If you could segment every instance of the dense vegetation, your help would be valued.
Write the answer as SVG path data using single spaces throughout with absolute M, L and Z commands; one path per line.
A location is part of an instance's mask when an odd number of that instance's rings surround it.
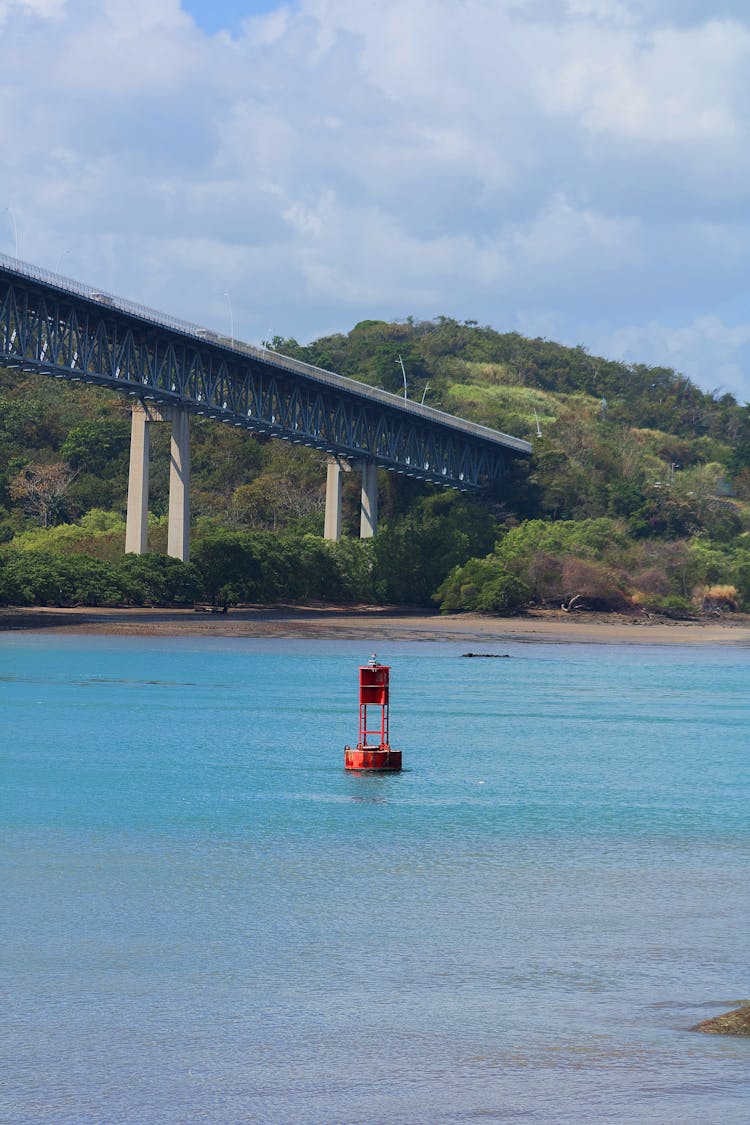
M 123 555 L 129 426 L 127 401 L 102 390 L 0 369 L 0 602 L 15 604 L 173 604 L 327 600 L 418 604 L 501 613 L 532 605 L 659 611 L 682 617 L 704 609 L 750 609 L 750 410 L 728 394 L 706 393 L 670 369 L 616 363 L 546 341 L 441 318 L 431 322 L 362 322 L 348 334 L 323 338 L 307 346 L 279 337 L 270 342 L 277 350 L 395 392 L 403 391 L 402 359 L 410 397 L 533 441 L 534 457 L 481 500 L 439 491 L 393 474 L 381 473 L 381 531 L 372 543 L 356 539 L 358 484 L 353 473 L 346 483 L 344 503 L 351 536 L 335 544 L 322 541 L 324 474 L 321 455 L 301 447 L 261 440 L 198 418 L 192 419 L 194 532 L 192 561 L 188 566 L 165 557 L 168 428 L 157 426 L 153 442 L 151 555 L 141 558 Z

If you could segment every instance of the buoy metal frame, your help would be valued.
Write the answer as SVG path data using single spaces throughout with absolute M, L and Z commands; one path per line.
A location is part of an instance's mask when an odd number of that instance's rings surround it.
M 378 663 L 377 658 L 373 653 L 367 665 L 359 667 L 359 734 L 356 748 L 345 746 L 345 769 L 362 772 L 399 772 L 402 768 L 402 752 L 391 748 L 389 742 L 389 683 L 390 667 Z

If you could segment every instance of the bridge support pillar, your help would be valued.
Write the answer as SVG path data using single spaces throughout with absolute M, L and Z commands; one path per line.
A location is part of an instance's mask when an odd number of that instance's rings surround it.
M 125 546 L 125 553 L 143 554 L 147 549 L 148 502 L 149 479 L 150 415 L 145 408 L 139 405 L 133 408 L 132 417 Z
M 186 562 L 189 558 L 190 498 L 189 490 L 190 478 L 190 448 L 189 415 L 185 410 L 171 409 L 171 416 L 170 480 L 169 497 L 168 536 L 167 554 Z
M 324 528 L 324 539 L 336 541 L 341 537 L 342 525 L 342 463 L 337 459 L 332 457 L 328 459 L 327 468 L 326 494 Z
M 370 461 L 363 461 L 361 465 L 362 480 L 360 514 L 360 539 L 373 537 L 377 533 L 378 499 L 377 463 Z
M 190 457 L 188 412 L 175 408 L 141 404 L 135 404 L 132 413 L 130 463 L 125 548 L 126 553 L 144 554 L 147 550 L 150 426 L 154 422 L 170 422 L 172 427 L 171 445 L 168 532 L 168 555 L 188 562 L 190 509 L 189 500 Z

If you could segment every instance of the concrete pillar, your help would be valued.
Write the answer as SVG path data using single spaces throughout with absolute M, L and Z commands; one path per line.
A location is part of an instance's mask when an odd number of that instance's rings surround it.
M 138 403 L 132 409 L 130 464 L 125 548 L 126 552 L 142 554 L 147 550 L 149 472 L 149 428 L 152 423 L 172 422 L 168 531 L 168 555 L 188 562 L 189 547 L 190 499 L 189 495 L 190 473 L 189 412 L 177 408 Z
M 342 468 L 338 460 L 330 457 L 327 466 L 326 499 L 324 529 L 324 539 L 337 541 L 341 536 L 342 524 Z
M 361 463 L 362 480 L 360 518 L 360 539 L 373 537 L 377 531 L 378 504 L 377 477 L 377 463 L 369 461 Z
M 130 459 L 126 527 L 125 549 L 127 553 L 144 554 L 147 549 L 149 470 L 149 431 L 150 417 L 142 406 L 135 405 L 132 413 Z
M 187 411 L 175 408 L 170 411 L 172 429 L 170 455 L 170 476 L 167 554 L 186 562 L 189 558 L 190 502 L 190 449 L 189 416 Z

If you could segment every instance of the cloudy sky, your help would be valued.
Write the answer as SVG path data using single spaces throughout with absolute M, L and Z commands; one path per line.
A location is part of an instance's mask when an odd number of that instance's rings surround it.
M 254 342 L 278 333 L 305 341 L 330 331 L 348 331 L 359 319 L 452 316 L 585 346 L 594 354 L 674 366 L 705 386 L 750 400 L 750 4 L 745 0 L 251 0 L 0 0 L 0 251 L 19 257 L 191 320 L 228 332 Z

